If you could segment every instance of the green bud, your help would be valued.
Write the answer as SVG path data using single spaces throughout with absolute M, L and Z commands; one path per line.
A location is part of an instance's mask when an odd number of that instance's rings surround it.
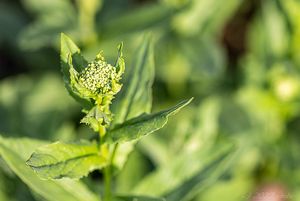
M 82 123 L 86 123 L 93 129 L 103 134 L 105 133 L 105 129 L 109 126 L 113 116 L 110 110 L 110 105 L 114 97 L 120 90 L 122 86 L 120 81 L 125 69 L 125 64 L 122 52 L 123 43 L 118 46 L 118 55 L 116 63 L 113 65 L 106 62 L 101 51 L 93 61 L 89 62 L 80 54 L 80 50 L 70 38 L 63 34 L 61 35 L 61 65 L 66 87 L 72 97 L 82 105 L 85 116 L 81 121 Z
M 86 98 L 94 100 L 94 107 L 90 111 L 86 111 L 86 115 L 81 122 L 87 124 L 96 131 L 97 131 L 106 127 L 109 126 L 112 119 L 112 115 L 109 107 L 114 96 L 116 94 L 120 91 L 122 85 L 120 84 L 121 77 L 124 72 L 125 68 L 124 60 L 122 54 L 122 44 L 118 47 L 119 53 L 118 58 L 115 66 L 107 63 L 104 58 L 102 52 L 99 53 L 93 61 L 89 62 L 85 68 L 81 72 L 77 72 L 74 68 L 70 68 L 71 82 L 72 89 L 76 91 L 82 98 Z
M 124 72 L 117 72 L 117 68 L 107 63 L 100 52 L 96 57 L 94 61 L 90 62 L 84 69 L 84 70 L 77 75 L 76 83 L 72 86 L 81 93 L 83 97 L 95 99 L 97 101 L 101 97 L 109 95 L 114 95 L 120 91 L 121 85 L 119 82 L 123 73 Z

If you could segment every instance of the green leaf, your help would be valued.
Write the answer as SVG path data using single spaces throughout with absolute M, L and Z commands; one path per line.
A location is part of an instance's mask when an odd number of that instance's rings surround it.
M 165 201 L 165 199 L 163 198 L 158 198 L 143 196 L 118 196 L 114 198 L 114 201 Z
M 95 194 L 88 190 L 84 184 L 78 181 L 67 179 L 63 179 L 54 181 L 52 180 L 48 181 L 42 180 L 32 171 L 32 169 L 25 164 L 25 161 L 36 148 L 47 143 L 47 142 L 25 138 L 19 139 L 14 139 L 4 138 L 0 136 L 0 154 L 5 161 L 15 174 L 35 192 L 41 196 L 46 200 L 53 201 L 95 201 L 99 200 Z
M 127 34 L 133 32 L 146 30 L 151 28 L 151 27 L 160 25 L 172 16 L 176 11 L 176 10 L 170 7 L 160 4 L 154 3 L 156 4 L 148 4 L 144 6 L 137 7 L 136 9 L 130 9 L 118 15 L 111 14 L 107 20 L 102 21 L 97 25 L 98 29 L 102 32 L 103 37 L 107 38 L 111 38 L 116 36 L 120 36 L 120 34 Z
M 87 110 L 91 109 L 93 106 L 92 102 L 88 99 L 82 98 L 80 95 L 73 91 L 70 83 L 71 81 L 71 77 L 70 70 L 79 72 L 83 70 L 87 65 L 88 63 L 80 53 L 80 49 L 77 46 L 69 37 L 62 33 L 61 34 L 61 49 L 60 56 L 62 72 L 65 85 L 70 95 L 78 102 Z
M 76 29 L 78 29 L 78 25 L 76 13 L 76 10 L 73 4 L 70 0 L 61 1 L 61 0 L 42 1 L 38 0 L 25 0 L 21 2 L 25 8 L 30 12 L 34 14 L 36 20 L 23 29 L 19 35 L 19 44 L 23 49 L 30 50 L 34 50 L 38 49 L 42 47 L 46 47 L 55 45 L 59 39 L 59 33 L 64 32 L 69 32 L 76 33 Z
M 187 105 L 191 102 L 193 98 L 191 98 L 191 99 L 183 101 L 175 106 L 169 109 L 153 114 L 143 114 L 124 123 L 120 125 L 117 125 L 115 128 L 108 132 L 106 140 L 111 141 L 115 143 L 120 142 L 124 142 L 134 140 L 136 140 L 142 137 L 160 129 L 167 123 L 169 117 L 176 114 L 178 111 Z
M 99 10 L 101 9 L 102 5 L 102 0 L 77 0 L 76 3 L 77 3 L 78 13 L 78 19 L 79 23 L 80 33 L 81 40 L 85 42 L 86 45 L 93 43 L 97 41 L 97 32 L 95 32 L 95 27 L 94 27 L 96 15 Z
M 74 143 L 68 143 L 58 142 L 51 144 L 45 145 L 38 148 L 31 156 L 26 163 L 43 179 L 56 179 L 66 177 L 73 178 L 77 179 L 87 175 L 90 172 L 96 169 L 100 169 L 105 166 L 107 162 L 106 157 L 100 154 L 98 147 L 96 142 L 81 141 Z
M 127 77 L 128 77 L 127 82 L 125 82 L 123 88 L 120 92 L 120 94 L 112 106 L 112 109 L 114 116 L 113 124 L 120 123 L 124 122 L 124 121 L 137 116 L 143 113 L 148 113 L 151 111 L 152 101 L 152 86 L 154 78 L 154 60 L 153 47 L 150 36 L 146 36 L 136 51 L 133 63 L 131 68 L 129 69 Z M 119 145 L 116 151 L 116 157 L 114 161 L 113 160 L 114 165 L 121 169 L 126 161 L 129 154 L 133 149 L 135 142 L 129 142 L 127 143 L 123 143 Z M 122 53 L 117 61 L 118 66 L 122 67 L 123 64 Z
M 228 172 L 229 168 L 233 164 L 236 157 L 234 157 L 237 152 L 235 148 L 232 144 L 223 140 L 215 146 L 207 149 L 203 147 L 198 151 L 187 154 L 178 153 L 177 158 L 162 166 L 142 180 L 130 193 L 155 196 L 160 197 L 165 197 L 167 201 L 169 200 L 173 201 L 176 200 L 180 201 L 191 200 L 194 196 L 212 185 L 223 175 Z
M 129 69 L 128 82 L 125 82 L 124 87 L 121 91 L 118 97 L 119 101 L 114 103 L 112 109 L 114 116 L 114 124 L 122 123 L 126 120 L 130 119 L 139 115 L 143 113 L 149 113 L 151 109 L 152 103 L 152 86 L 154 78 L 154 60 L 153 47 L 150 36 L 146 36 L 142 43 L 136 51 L 134 55 L 136 55 L 132 65 L 133 67 Z
M 230 145 L 229 149 L 228 149 L 218 156 L 218 157 L 208 164 L 192 177 L 181 184 L 179 186 L 172 190 L 168 193 L 164 195 L 167 201 L 187 201 L 192 199 L 200 192 L 204 190 L 217 181 L 228 169 L 229 165 L 232 161 L 232 155 L 234 147 Z

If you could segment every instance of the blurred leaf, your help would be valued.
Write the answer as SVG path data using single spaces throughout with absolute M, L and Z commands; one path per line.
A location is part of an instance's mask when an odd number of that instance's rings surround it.
M 124 166 L 120 171 L 117 176 L 116 179 L 115 191 L 117 195 L 127 195 L 136 184 L 139 183 L 142 178 L 149 173 L 149 170 L 151 170 L 151 166 L 149 164 L 148 158 L 145 157 L 138 149 L 134 149 L 130 154 Z
M 74 108 L 75 105 L 73 101 L 63 88 L 63 83 L 59 75 L 53 74 L 46 74 L 38 77 L 22 75 L 5 79 L 0 82 L 0 130 L 6 134 L 4 135 L 17 136 L 27 136 L 36 137 L 40 139 L 53 139 L 53 136 L 56 135 L 56 131 L 65 127 L 65 122 L 70 120 L 70 117 L 80 111 Z M 74 133 L 68 132 L 70 133 L 63 133 L 70 137 L 69 139 L 73 137 Z M 69 126 L 73 127 L 73 123 Z
M 232 146 L 231 149 L 228 150 L 223 153 L 210 163 L 208 164 L 196 174 L 196 175 L 184 182 L 174 189 L 166 194 L 164 197 L 165 197 L 167 201 L 183 201 L 190 200 L 194 197 L 200 192 L 204 190 L 217 181 L 227 170 L 229 166 L 230 159 L 232 159 L 231 156 L 233 150 Z
M 157 41 L 156 54 L 156 63 L 159 68 L 156 69 L 156 79 L 161 80 L 168 85 L 168 90 L 172 95 L 179 96 L 186 94 L 187 88 L 189 86 L 189 90 L 193 90 L 193 94 L 202 94 L 212 90 L 217 85 L 224 74 L 226 65 L 225 56 L 223 51 L 220 46 L 211 35 L 203 37 L 196 36 L 187 38 L 173 36 L 167 33 Z M 190 83 L 194 83 L 191 86 L 187 85 Z
M 3 28 L 1 29 L 0 34 L 0 44 L 5 41 L 7 46 L 13 45 L 12 46 L 16 45 L 15 44 L 15 38 L 19 32 L 25 25 L 25 19 L 26 17 L 22 15 L 22 14 L 16 7 L 5 2 L 1 2 L 0 5 L 0 27 L 5 27 L 5 29 Z M 6 42 L 10 41 L 9 42 L 9 43 Z
M 243 113 L 239 114 L 235 114 L 244 118 L 245 123 L 239 122 L 244 125 L 244 130 L 241 126 L 239 129 L 241 133 L 247 133 L 252 132 L 252 138 L 248 138 L 247 141 L 249 143 L 251 139 L 255 142 L 264 146 L 265 143 L 276 142 L 283 134 L 285 130 L 285 126 L 284 118 L 286 118 L 287 108 L 291 105 L 289 104 L 284 105 L 279 102 L 269 90 L 258 88 L 251 86 L 247 86 L 242 88 L 238 91 L 236 99 L 238 104 L 242 106 Z M 247 118 L 251 118 L 251 123 L 256 126 L 251 126 L 248 121 L 247 123 Z M 245 110 L 248 117 L 244 117 L 242 116 Z M 231 126 L 230 124 L 227 125 Z M 245 127 L 250 126 L 252 127 Z M 258 136 L 260 137 L 253 137 Z M 269 123 L 272 122 L 272 124 Z
M 265 37 L 267 45 L 267 51 L 272 54 L 278 58 L 279 58 L 285 54 L 286 54 L 289 42 L 289 35 L 287 31 L 287 25 L 284 18 L 283 13 L 281 9 L 277 7 L 277 3 L 273 1 L 269 0 L 266 0 L 263 5 L 262 8 L 262 23 L 263 35 L 265 35 Z
M 160 129 L 167 123 L 169 117 L 176 114 L 181 109 L 187 105 L 192 101 L 192 97 L 191 99 L 183 101 L 171 108 L 154 114 L 143 114 L 135 118 L 131 119 L 127 121 L 122 124 L 118 125 L 110 131 L 109 131 L 107 135 L 106 135 L 108 139 L 107 140 L 114 142 L 112 143 L 120 142 L 124 142 L 134 140 L 136 140 L 142 137 Z
M 80 34 L 81 40 L 88 44 L 96 42 L 97 38 L 97 34 L 95 30 L 94 24 L 96 15 L 98 10 L 101 8 L 102 4 L 102 0 L 78 0 L 76 1 L 79 12 L 79 18 Z
M 25 0 L 21 2 L 23 2 L 25 7 L 29 10 L 36 14 L 37 19 L 24 30 L 21 34 L 19 40 L 20 46 L 25 49 L 34 50 L 43 47 L 52 45 L 57 43 L 60 32 L 69 32 L 75 29 L 77 24 L 76 19 L 77 19 L 75 10 L 70 0 L 63 0 L 65 1 L 57 0 Z
M 6 178 L 4 176 L 1 171 L 1 168 L 0 171 L 0 200 L 3 201 L 9 201 L 9 196 L 8 196 L 6 191 L 7 187 L 5 186 L 7 185 L 5 181 Z M 0 167 L 2 168 L 1 165 Z
M 42 146 L 37 149 L 26 162 L 41 178 L 46 179 L 57 179 L 66 177 L 71 178 L 75 178 L 77 179 L 88 175 L 88 173 L 96 169 L 100 169 L 106 165 L 107 161 L 105 157 L 99 153 L 98 146 L 95 142 L 91 143 L 87 141 L 82 141 L 74 143 L 68 143 L 58 142 Z
M 151 161 L 157 165 L 166 164 L 170 161 L 170 155 L 169 157 L 170 152 L 171 151 L 167 149 L 169 148 L 163 140 L 162 140 L 160 135 L 149 135 L 144 138 L 145 139 L 140 140 L 138 148 L 151 159 Z M 167 135 L 171 133 L 161 131 L 163 135 L 164 134 Z M 173 125 L 167 125 L 172 128 Z M 173 128 L 171 132 L 173 135 Z M 173 138 L 174 136 L 170 137 Z M 177 122 L 176 120 L 175 123 Z
M 217 169 L 223 170 L 225 172 L 226 170 L 221 158 L 224 157 L 224 163 L 228 160 L 226 156 L 233 152 L 233 148 L 232 144 L 221 141 L 214 146 L 209 148 L 205 147 L 201 147 L 196 150 L 184 153 L 178 152 L 174 158 L 168 162 L 157 168 L 158 169 L 147 176 L 137 184 L 131 193 L 135 194 L 139 194 L 157 196 L 162 196 L 167 194 L 173 191 L 187 181 L 193 180 L 194 177 L 200 179 L 200 175 L 203 171 L 208 175 L 202 175 L 204 184 L 211 179 L 215 181 L 218 173 Z M 211 169 L 207 168 L 211 166 Z M 195 175 L 199 175 L 199 176 L 195 177 Z M 165 185 L 160 185 L 162 183 Z
M 157 198 L 142 196 L 116 196 L 118 197 L 114 198 L 114 201 L 165 201 L 165 199 L 161 198 Z
M 121 91 L 117 101 L 113 106 L 114 120 L 114 124 L 122 123 L 126 120 L 130 119 L 139 115 L 143 113 L 147 113 L 151 111 L 152 99 L 152 86 L 154 78 L 154 69 L 153 46 L 150 38 L 148 35 L 143 41 L 139 47 L 136 51 L 134 55 L 136 55 L 131 68 L 128 70 L 130 70 L 127 83 L 124 83 L 124 87 Z
M 96 195 L 91 192 L 80 182 L 72 180 L 67 179 L 63 179 L 58 181 L 49 181 L 41 180 L 25 163 L 25 161 L 36 148 L 47 143 L 44 141 L 34 140 L 26 138 L 18 139 L 6 139 L 0 136 L 0 153 L 2 157 L 13 171 L 19 176 L 21 180 L 25 183 L 33 190 L 40 195 L 45 199 L 51 201 L 84 201 L 88 200 L 91 201 L 95 201 L 99 200 Z
M 108 17 L 104 18 L 104 20 L 99 22 L 98 26 L 102 34 L 106 38 L 114 37 L 117 35 L 128 33 L 136 31 L 143 31 L 148 28 L 162 24 L 168 18 L 176 11 L 172 8 L 161 4 L 147 4 L 149 5 L 139 7 L 135 9 L 129 9 L 124 13 L 116 15 L 111 15 Z
M 223 28 L 224 24 L 233 13 L 238 6 L 242 1 L 238 0 L 230 0 L 225 4 L 220 3 L 218 0 L 209 0 L 211 1 L 203 0 L 191 0 L 189 6 L 181 12 L 179 14 L 175 15 L 172 21 L 172 25 L 175 30 L 181 34 L 185 36 L 191 36 L 201 32 L 206 31 L 210 34 L 220 30 Z
M 196 200 L 198 201 L 207 200 L 217 200 L 221 197 L 223 201 L 236 201 L 247 200 L 247 199 L 250 195 L 251 190 L 249 190 L 253 188 L 253 180 L 254 180 L 253 176 L 243 175 L 238 176 L 234 175 L 233 177 L 234 178 L 221 180 L 210 187 L 203 192 L 200 193 Z
M 135 53 L 134 60 L 132 66 L 129 70 L 129 72 L 127 80 L 124 84 L 123 88 L 112 106 L 112 110 L 115 116 L 114 117 L 113 124 L 121 123 L 129 119 L 137 116 L 143 113 L 148 113 L 151 111 L 152 101 L 152 86 L 154 78 L 154 68 L 153 47 L 152 42 L 150 36 L 146 36 Z M 135 142 L 126 142 L 119 145 L 116 151 L 116 157 L 114 163 L 117 167 L 121 169 L 126 161 L 129 154 L 132 150 Z

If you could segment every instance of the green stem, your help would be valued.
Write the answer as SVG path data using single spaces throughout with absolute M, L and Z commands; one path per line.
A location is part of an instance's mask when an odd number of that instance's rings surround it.
M 110 166 L 114 165 L 113 164 L 114 159 L 116 154 L 116 150 L 117 150 L 119 144 L 117 143 L 114 147 L 110 160 Z
M 109 169 L 110 164 L 109 162 L 109 165 L 105 168 L 104 169 L 104 180 L 105 184 L 104 189 L 105 187 L 104 197 L 104 201 L 111 201 L 111 180 L 110 167 Z M 104 136 L 106 132 L 106 130 L 102 128 L 102 126 L 100 122 L 99 123 L 99 133 L 98 131 L 99 137 L 99 148 L 101 151 L 102 141 L 102 136 Z
M 118 147 L 118 144 L 116 144 L 113 149 L 112 154 L 111 154 L 108 166 L 104 169 L 105 185 L 105 199 L 103 200 L 107 201 L 111 201 L 112 194 L 111 189 L 112 172 L 114 158 L 115 158 L 116 151 Z
M 105 185 L 105 189 L 104 200 L 107 201 L 111 201 L 111 177 L 110 166 L 109 166 L 105 168 L 104 169 L 104 175 Z

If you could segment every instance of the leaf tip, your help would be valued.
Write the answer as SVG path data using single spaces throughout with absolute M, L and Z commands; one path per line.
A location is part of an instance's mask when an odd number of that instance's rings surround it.
M 191 103 L 194 99 L 194 97 L 190 97 L 192 98 L 188 99 L 186 105 Z
M 63 32 L 61 32 L 60 35 L 61 39 L 68 39 L 69 37 Z
M 124 44 L 124 43 L 125 42 L 121 41 L 118 46 L 118 51 L 121 52 L 122 52 Z

